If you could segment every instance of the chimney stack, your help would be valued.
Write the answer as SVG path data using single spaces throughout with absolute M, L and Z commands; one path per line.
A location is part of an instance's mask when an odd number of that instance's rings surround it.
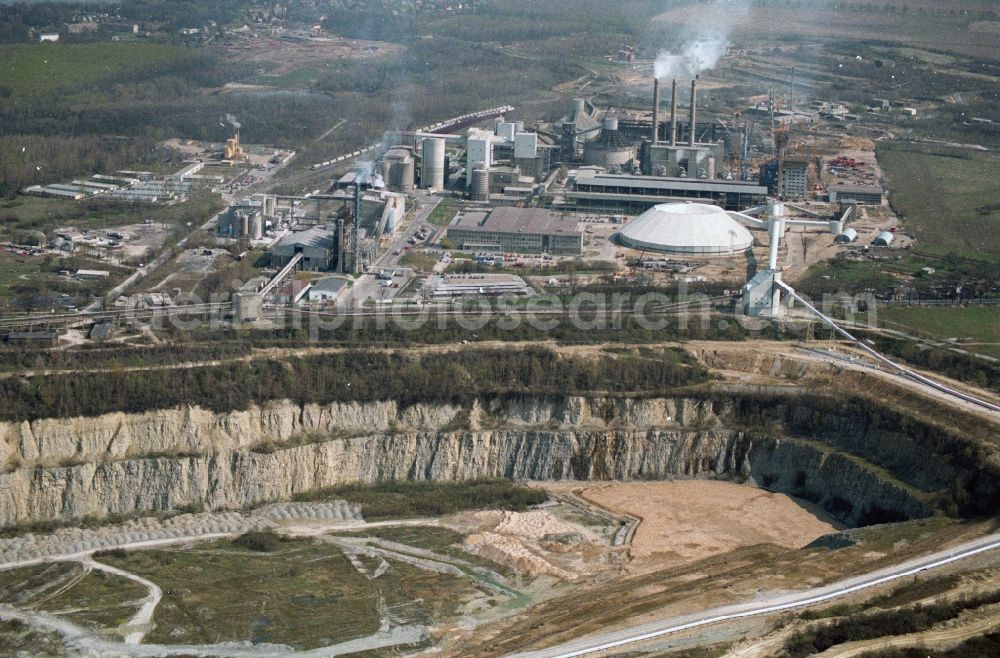
M 675 77 L 672 81 L 671 108 L 671 121 L 670 146 L 676 146 L 677 123 L 676 122 L 677 100 L 677 81 Z
M 696 131 L 697 109 L 697 85 L 698 75 L 691 82 L 691 104 L 689 134 L 689 145 L 694 146 L 696 142 Z
M 659 109 L 660 102 L 659 79 L 654 77 L 653 105 L 652 124 L 651 141 L 654 146 L 658 143 Z

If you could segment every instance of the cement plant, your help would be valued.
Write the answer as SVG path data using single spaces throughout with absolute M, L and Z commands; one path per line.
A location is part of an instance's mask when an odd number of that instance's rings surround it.
M 143 0 L 118 6 L 100 2 L 0 3 L 0 258 L 0 656 L 287 656 L 944 657 L 1000 655 L 1000 110 L 1000 11 L 994 2 L 635 0 L 624 2 L 250 0 Z

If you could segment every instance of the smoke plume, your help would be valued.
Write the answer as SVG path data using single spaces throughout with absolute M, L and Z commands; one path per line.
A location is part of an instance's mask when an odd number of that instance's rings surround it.
M 659 79 L 670 78 L 691 78 L 707 70 L 714 68 L 726 51 L 732 29 L 737 22 L 746 15 L 749 9 L 750 0 L 713 0 L 690 11 L 697 11 L 678 28 L 681 36 L 672 47 L 661 49 L 656 58 L 654 65 L 654 76 Z
M 226 114 L 226 121 L 231 125 L 232 125 L 235 130 L 241 129 L 241 124 L 237 121 L 235 116 L 232 114 Z

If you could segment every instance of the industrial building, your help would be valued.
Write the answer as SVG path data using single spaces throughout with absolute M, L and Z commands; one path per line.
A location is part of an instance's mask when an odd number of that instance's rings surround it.
M 283 267 L 291 261 L 296 254 L 302 254 L 300 269 L 307 271 L 327 271 L 331 269 L 336 261 L 336 242 L 334 233 L 325 227 L 318 226 L 301 232 L 291 232 L 280 240 L 273 248 L 271 254 L 271 264 L 275 267 Z
M 488 211 L 470 211 L 458 214 L 447 230 L 447 237 L 461 250 L 527 253 L 543 253 L 573 255 L 582 255 L 583 237 L 579 231 L 577 220 L 545 209 L 501 207 Z
M 730 210 L 738 210 L 758 205 L 766 198 L 767 189 L 753 182 L 641 176 L 608 174 L 582 168 L 570 176 L 564 195 L 567 204 L 579 210 L 615 211 L 626 213 L 640 213 L 657 204 L 680 201 L 703 201 Z
M 706 256 L 732 255 L 741 253 L 753 245 L 753 238 L 750 232 L 726 213 L 723 209 L 716 206 L 694 203 L 671 203 L 657 205 L 630 222 L 618 233 L 618 241 L 625 246 L 642 250 L 674 254 Z
M 336 300 L 347 285 L 347 280 L 339 277 L 329 277 L 316 281 L 308 291 L 308 302 L 328 303 Z
M 829 187 L 829 200 L 831 203 L 844 202 L 854 202 L 863 205 L 882 205 L 883 193 L 881 186 L 873 185 L 831 184 Z
M 509 274 L 471 274 L 467 275 L 437 275 L 429 278 L 427 285 L 431 297 L 437 299 L 472 296 L 527 295 L 533 291 L 521 277 Z
M 585 164 L 600 166 L 609 170 L 625 167 L 637 159 L 638 152 L 636 143 L 620 132 L 618 119 L 614 117 L 608 117 L 604 119 L 602 129 L 597 138 L 586 143 L 584 147 L 584 160 Z
M 787 199 L 805 199 L 809 188 L 808 183 L 810 163 L 809 159 L 795 158 L 786 158 L 780 163 L 778 176 L 779 194 Z
M 691 81 L 690 106 L 687 136 L 687 142 L 678 142 L 677 89 L 677 80 L 672 81 L 669 139 L 666 143 L 661 143 L 660 103 L 659 80 L 654 80 L 653 107 L 649 140 L 642 143 L 642 172 L 647 175 L 666 177 L 687 177 L 705 179 L 716 179 L 718 166 L 723 162 L 725 151 L 725 144 L 723 140 L 702 143 L 698 141 L 699 133 L 697 122 L 697 78 Z

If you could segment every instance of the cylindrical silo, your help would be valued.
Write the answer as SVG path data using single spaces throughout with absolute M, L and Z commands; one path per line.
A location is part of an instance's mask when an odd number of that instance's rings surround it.
M 490 172 L 489 168 L 484 165 L 479 165 L 473 171 L 471 187 L 471 198 L 475 201 L 488 201 L 489 197 L 489 176 Z
M 249 235 L 250 231 L 249 226 L 249 217 L 247 213 L 241 212 L 239 216 L 240 218 L 240 235 L 241 237 Z
M 403 192 L 408 193 L 413 191 L 415 178 L 415 164 L 414 159 L 411 157 L 404 160 L 401 164 L 402 169 L 401 176 L 401 186 Z
M 249 236 L 253 239 L 261 239 L 263 235 L 263 216 L 259 213 L 253 213 L 250 218 L 249 229 Z
M 422 164 L 421 187 L 425 189 L 443 190 L 445 185 L 445 140 L 438 138 L 429 138 L 424 140 L 422 148 Z

